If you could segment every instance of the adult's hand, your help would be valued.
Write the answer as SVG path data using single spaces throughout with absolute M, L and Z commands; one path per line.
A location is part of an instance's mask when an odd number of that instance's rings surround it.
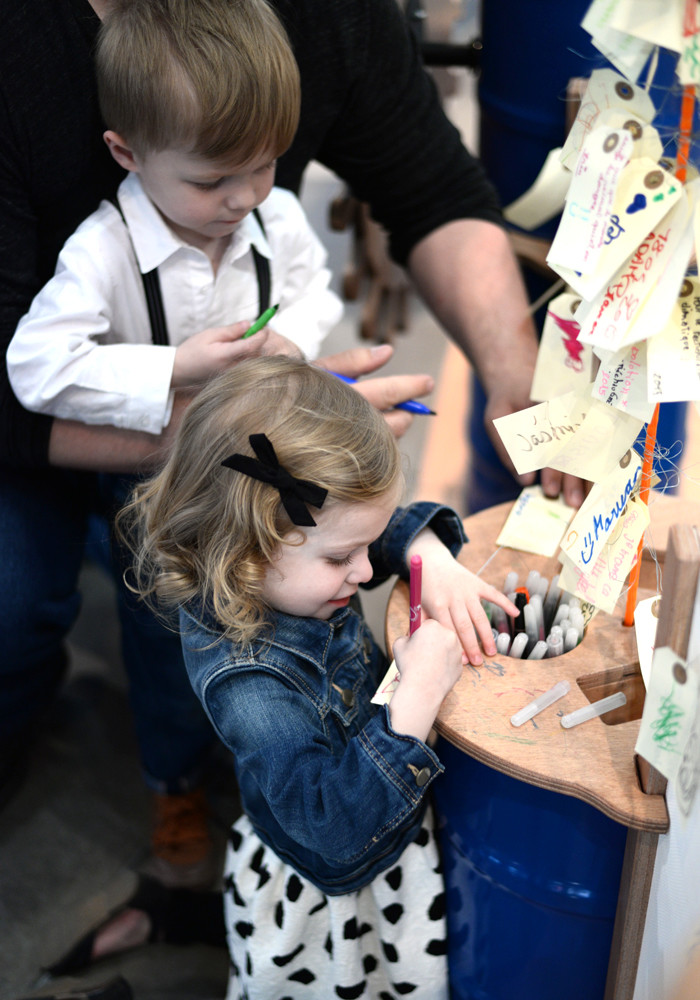
M 486 394 L 485 426 L 504 464 L 516 474 L 492 422 L 496 418 L 532 406 L 529 396 L 538 348 L 537 337 L 520 271 L 506 231 L 493 223 L 475 218 L 452 221 L 432 232 L 415 246 L 409 259 L 409 269 L 415 285 L 442 325 L 473 365 Z M 584 481 L 550 470 L 542 470 L 541 478 L 544 492 L 549 496 L 563 495 L 567 503 L 579 507 L 585 495 Z M 534 473 L 516 477 L 524 485 L 530 485 L 535 479 Z
M 523 487 L 531 485 L 536 481 L 536 472 L 518 474 L 493 423 L 493 419 L 511 414 L 532 405 L 529 395 L 529 386 L 525 400 L 517 394 L 517 378 L 503 384 L 502 391 L 493 392 L 488 397 L 484 413 L 485 427 L 501 460 Z M 576 508 L 580 507 L 592 484 L 581 479 L 554 469 L 544 468 L 540 472 L 540 482 L 545 496 L 555 498 L 561 495 L 567 504 Z M 516 391 L 511 395 L 507 389 Z
M 355 387 L 372 405 L 383 412 L 394 436 L 401 437 L 411 425 L 413 418 L 411 414 L 401 410 L 392 409 L 399 403 L 425 395 L 434 389 L 434 381 L 431 376 L 424 374 L 415 375 L 392 375 L 366 379 L 357 383 Z M 356 379 L 363 375 L 371 374 L 388 362 L 394 351 L 390 344 L 377 346 L 352 348 L 337 354 L 318 359 L 316 364 L 324 368 Z

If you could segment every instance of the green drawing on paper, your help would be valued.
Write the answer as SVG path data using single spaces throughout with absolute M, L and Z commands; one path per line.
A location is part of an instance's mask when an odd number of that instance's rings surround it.
M 672 701 L 673 689 L 670 694 L 663 698 L 660 702 L 658 710 L 658 716 L 651 724 L 652 738 L 663 750 L 676 753 L 680 751 L 674 746 L 680 730 L 680 721 L 685 713 Z

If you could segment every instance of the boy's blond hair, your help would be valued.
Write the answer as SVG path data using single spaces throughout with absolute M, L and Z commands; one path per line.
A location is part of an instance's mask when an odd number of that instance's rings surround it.
M 131 502 L 119 515 L 119 525 L 135 555 L 133 589 L 162 608 L 202 601 L 214 615 L 226 636 L 237 642 L 251 641 L 264 628 L 266 608 L 260 594 L 266 568 L 282 544 L 301 544 L 305 536 L 289 521 L 276 488 L 220 464 L 233 453 L 253 455 L 249 435 L 266 433 L 282 466 L 294 477 L 308 480 L 329 491 L 321 514 L 313 508 L 315 520 L 335 502 L 354 503 L 376 500 L 399 491 L 403 481 L 398 447 L 382 416 L 360 394 L 320 368 L 282 356 L 247 359 L 206 385 L 187 411 L 165 469 L 136 490 Z
M 120 134 L 140 155 L 177 147 L 215 161 L 245 164 L 259 154 L 281 155 L 290 145 L 298 123 L 300 103 L 299 72 L 285 30 L 266 0 L 113 0 L 100 30 L 96 59 L 100 105 L 106 126 Z

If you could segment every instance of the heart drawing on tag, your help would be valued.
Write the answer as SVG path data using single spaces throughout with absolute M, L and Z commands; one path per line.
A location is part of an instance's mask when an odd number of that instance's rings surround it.
M 627 214 L 632 214 L 645 208 L 647 204 L 645 194 L 637 193 L 631 203 L 626 210 Z

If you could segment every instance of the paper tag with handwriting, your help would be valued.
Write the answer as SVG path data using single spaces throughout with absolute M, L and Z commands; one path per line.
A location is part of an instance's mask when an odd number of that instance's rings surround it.
M 697 278 L 688 276 L 684 280 L 679 297 L 672 311 L 671 316 L 665 327 L 647 341 L 647 397 L 654 402 L 694 400 L 700 399 L 700 283 Z
M 576 119 L 563 146 L 561 157 L 564 166 L 573 171 L 578 157 L 586 138 L 597 126 L 600 113 L 608 108 L 617 107 L 628 111 L 630 115 L 650 123 L 655 115 L 655 108 L 647 92 L 611 69 L 601 69 L 593 71 L 582 99 Z
M 540 485 L 524 488 L 515 502 L 497 539 L 496 544 L 521 551 L 549 556 L 555 556 L 561 538 L 576 510 L 567 505 L 561 497 L 553 499 L 545 496 Z
M 623 348 L 616 352 L 608 352 L 598 348 L 594 352 L 599 355 L 601 362 L 596 376 L 592 393 L 600 401 L 646 422 L 651 420 L 655 403 L 649 403 L 647 387 L 647 348 L 649 340 Z
M 494 424 L 519 474 L 549 467 L 595 482 L 602 480 L 631 446 L 642 427 L 642 421 L 600 403 L 588 394 L 583 396 L 570 392 L 558 397 L 495 420 Z
M 559 556 L 562 566 L 560 577 L 560 586 L 570 593 L 593 604 L 599 609 L 612 614 L 628 574 L 636 559 L 639 542 L 649 522 L 648 507 L 639 500 L 630 499 L 623 517 L 618 520 L 613 531 L 596 559 L 584 572 L 562 551 Z
M 616 5 L 624 0 L 595 0 L 588 9 L 581 25 L 592 37 L 592 42 L 606 58 L 611 63 L 630 81 L 636 81 L 653 48 L 652 44 L 610 27 L 610 19 Z
M 645 238 L 668 214 L 670 210 L 683 196 L 683 185 L 671 174 L 662 169 L 655 161 L 645 157 L 633 160 L 621 171 L 603 245 L 594 269 L 586 274 L 578 274 L 558 268 L 559 272 L 578 293 L 588 300 L 601 292 L 619 268 L 627 262 Z
M 676 71 L 680 83 L 684 85 L 700 85 L 700 33 L 696 32 L 683 38 L 681 54 L 677 64 Z
M 577 161 L 559 226 L 547 256 L 547 261 L 554 270 L 565 268 L 581 274 L 589 274 L 594 271 L 607 237 L 617 187 L 622 170 L 630 159 L 633 141 L 630 133 L 625 130 L 611 130 L 604 127 L 595 129 L 586 139 Z
M 594 485 L 573 519 L 562 541 L 562 549 L 571 561 L 585 574 L 593 565 L 605 545 L 613 536 L 618 526 L 626 518 L 628 501 L 638 492 L 641 479 L 642 459 L 633 449 L 629 449 L 613 470 L 602 482 Z
M 649 687 L 652 661 L 661 603 L 661 595 L 657 595 L 637 603 L 634 613 L 634 621 L 637 650 L 641 672 L 645 687 Z
M 666 322 L 676 299 L 692 248 L 692 233 L 688 200 L 683 196 L 666 217 L 644 238 L 628 261 L 613 277 L 605 289 L 594 297 L 588 305 L 579 309 L 580 341 L 615 351 L 625 345 L 652 335 Z M 666 274 L 669 278 L 661 296 L 659 285 Z
M 580 343 L 578 339 L 579 326 L 575 319 L 576 308 L 581 301 L 579 296 L 569 293 L 563 293 L 549 303 L 540 341 L 530 397 L 534 401 L 543 401 L 570 391 L 581 390 L 591 382 L 593 354 L 591 346 Z
M 654 652 L 649 683 L 647 687 L 642 719 L 635 750 L 670 781 L 674 781 L 679 770 L 698 710 L 698 677 L 695 671 L 669 647 L 657 647 Z

